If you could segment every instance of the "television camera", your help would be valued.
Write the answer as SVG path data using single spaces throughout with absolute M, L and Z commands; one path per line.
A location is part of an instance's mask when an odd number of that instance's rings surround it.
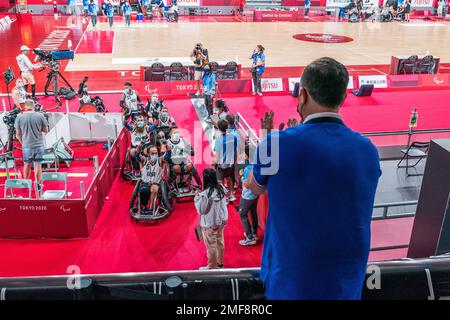
M 44 88 L 44 92 L 46 96 L 48 96 L 49 88 L 53 82 L 53 88 L 52 92 L 58 105 L 61 106 L 62 104 L 58 96 L 59 92 L 59 78 L 61 78 L 71 91 L 76 92 L 73 88 L 61 73 L 60 70 L 60 62 L 58 61 L 73 59 L 74 57 L 74 51 L 69 50 L 46 51 L 39 48 L 36 48 L 32 51 L 36 54 L 37 58 L 36 60 L 39 60 L 43 66 L 43 70 L 49 68 L 47 76 L 47 80 Z

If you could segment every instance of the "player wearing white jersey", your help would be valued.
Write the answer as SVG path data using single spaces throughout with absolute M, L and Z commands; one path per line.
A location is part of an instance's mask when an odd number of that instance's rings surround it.
M 141 170 L 141 184 L 139 188 L 139 193 L 141 206 L 146 207 L 149 200 L 152 206 L 157 196 L 159 191 L 160 184 L 163 178 L 163 169 L 164 163 L 168 160 L 169 154 L 167 151 L 167 145 L 163 144 L 161 147 L 161 156 L 158 156 L 158 149 L 154 146 L 152 146 L 143 151 L 141 158 L 142 163 Z
M 167 142 L 169 153 L 170 151 L 170 160 L 169 162 L 173 171 L 176 175 L 176 181 L 178 185 L 181 181 L 181 175 L 183 175 L 183 181 L 182 191 L 187 193 L 188 189 L 186 183 L 189 174 L 192 170 L 193 166 L 190 158 L 193 154 L 192 148 L 180 135 L 177 129 L 173 129 L 171 133 L 171 137 Z
M 141 111 L 138 104 L 142 103 L 141 102 L 141 99 L 137 91 L 132 88 L 132 84 L 128 82 L 127 82 L 123 85 L 125 85 L 125 89 L 122 95 L 120 102 L 120 107 L 124 109 L 126 117 L 127 118 L 129 117 L 131 113 L 136 112 L 141 112 Z
M 158 134 L 159 138 L 164 139 L 168 139 L 169 137 L 170 130 L 176 127 L 176 124 L 174 118 L 168 115 L 168 111 L 167 107 L 163 107 L 160 114 L 159 115 L 157 127 Z

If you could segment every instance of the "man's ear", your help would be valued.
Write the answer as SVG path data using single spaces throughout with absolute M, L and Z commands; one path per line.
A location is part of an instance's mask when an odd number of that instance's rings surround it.
M 297 110 L 300 115 L 302 116 L 302 109 L 305 104 L 306 104 L 307 100 L 307 93 L 305 88 L 301 88 L 299 91 L 298 100 Z

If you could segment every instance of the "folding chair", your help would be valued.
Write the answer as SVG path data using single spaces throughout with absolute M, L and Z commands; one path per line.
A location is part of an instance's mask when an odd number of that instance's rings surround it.
M 42 174 L 41 181 L 43 185 L 43 187 L 41 191 L 41 193 L 38 198 L 42 200 L 56 200 L 65 198 L 67 195 L 67 173 L 65 172 L 43 172 Z M 60 181 L 64 182 L 64 190 L 45 190 L 44 192 L 45 183 L 43 183 L 47 181 Z
M 227 63 L 226 63 L 225 67 L 222 73 L 222 78 L 220 79 L 237 79 L 238 77 L 238 66 L 236 62 L 232 61 L 231 61 Z
M 4 198 L 11 198 L 15 199 L 20 198 L 24 198 L 21 196 L 14 196 L 13 188 L 14 189 L 28 189 L 28 199 L 31 199 L 32 185 L 32 180 L 30 179 L 7 179 L 5 182 L 4 194 Z M 10 196 L 7 196 L 7 192 L 9 189 L 11 193 Z
M 409 58 L 402 61 L 399 66 L 399 72 L 397 73 L 410 74 L 414 74 L 416 73 L 416 69 L 418 58 L 417 54 L 412 56 L 409 57 Z
M 169 80 L 171 81 L 175 80 L 176 81 L 188 80 L 188 73 L 186 69 L 181 63 L 177 62 L 173 62 L 170 66 L 169 71 Z
M 415 141 L 406 149 L 402 149 L 401 151 L 404 155 L 397 165 L 398 168 L 406 168 L 406 176 L 420 176 L 424 174 L 410 174 L 408 170 L 410 168 L 415 168 L 422 159 L 427 157 L 428 151 L 430 144 L 429 142 L 419 142 Z M 416 163 L 410 164 L 409 159 L 414 159 Z M 401 165 L 404 160 L 406 163 L 405 165 Z
M 156 62 L 152 64 L 151 69 L 151 81 L 165 81 L 165 68 L 163 64 L 158 62 Z

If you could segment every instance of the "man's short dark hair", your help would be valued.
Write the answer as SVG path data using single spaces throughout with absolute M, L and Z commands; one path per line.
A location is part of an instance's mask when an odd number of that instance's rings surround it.
M 226 120 L 219 120 L 217 124 L 218 129 L 223 133 L 225 133 L 227 131 L 229 124 Z
M 125 81 L 124 86 L 130 86 L 131 88 L 132 84 L 130 82 L 126 82 Z
M 345 97 L 349 79 L 348 72 L 344 65 L 333 59 L 328 57 L 323 57 L 312 62 L 305 68 L 301 78 L 301 85 L 315 101 L 323 107 L 332 108 L 338 108 L 342 103 Z

